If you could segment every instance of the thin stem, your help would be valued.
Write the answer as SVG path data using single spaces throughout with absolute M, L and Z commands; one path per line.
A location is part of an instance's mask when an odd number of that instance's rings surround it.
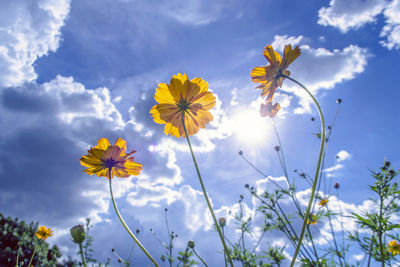
M 31 266 L 32 261 L 36 252 L 36 246 L 34 250 L 34 251 L 28 264 L 28 266 Z
M 333 238 L 334 244 L 340 265 L 340 266 L 344 266 L 343 265 L 341 258 L 342 257 L 339 250 L 339 247 L 338 247 L 335 235 L 335 233 L 334 231 L 332 222 L 330 212 L 327 206 L 326 207 L 328 213 L 328 217 L 329 223 Z
M 79 245 L 80 252 L 82 260 L 83 266 L 86 267 L 87 267 L 87 265 L 86 260 L 84 255 L 82 246 L 82 242 L 80 242 Z
M 220 228 L 210 203 L 201 175 L 194 155 L 189 137 L 187 133 L 187 132 L 184 120 L 184 113 L 182 113 L 182 122 L 186 138 L 192 157 L 195 167 L 197 174 L 202 190 L 205 199 L 210 212 L 212 216 L 213 220 L 221 241 L 226 252 L 228 259 L 230 263 L 231 267 L 234 267 L 231 257 L 225 242 Z
M 382 261 L 381 266 L 384 267 L 385 265 L 385 258 L 383 246 L 382 237 L 383 233 L 382 232 L 382 218 L 383 202 L 383 198 L 381 193 L 380 195 L 380 203 L 379 220 L 379 226 L 378 237 L 380 249 L 381 259 Z
M 224 249 L 224 259 L 225 267 L 227 267 L 227 263 L 226 252 Z M 222 230 L 223 237 L 225 240 L 225 237 L 224 228 L 222 227 L 221 226 Z
M 140 242 L 135 236 L 126 224 L 122 217 L 121 216 L 119 211 L 116 205 L 113 195 L 111 179 L 111 167 L 108 172 L 109 176 L 108 178 L 109 180 L 109 185 L 112 202 L 116 213 L 122 224 L 132 238 L 136 243 L 142 250 L 153 263 L 155 266 L 159 267 L 159 265 L 157 263 L 149 253 L 143 246 Z
M 310 199 L 308 204 L 304 218 L 303 224 L 301 232 L 295 252 L 291 262 L 290 266 L 293 267 L 297 257 L 297 255 L 300 249 L 301 243 L 305 233 L 305 229 L 307 224 L 307 220 L 309 216 L 311 207 L 313 202 L 319 175 L 322 160 L 324 151 L 325 141 L 325 123 L 322 111 L 320 106 L 317 100 L 312 94 L 306 87 L 296 80 L 286 75 L 281 76 L 290 80 L 298 85 L 304 89 L 314 102 L 318 110 L 321 122 L 321 139 L 320 150 L 316 169 L 312 186 Z
M 195 254 L 202 262 L 206 267 L 208 267 L 208 266 L 204 260 L 198 255 L 194 248 L 192 248 L 192 249 Z

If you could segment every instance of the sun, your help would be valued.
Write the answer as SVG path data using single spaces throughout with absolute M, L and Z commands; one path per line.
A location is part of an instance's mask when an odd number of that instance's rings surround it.
M 271 127 L 266 118 L 261 117 L 258 110 L 251 108 L 244 109 L 240 108 L 235 111 L 231 119 L 232 132 L 237 139 L 242 143 L 249 145 L 256 145 L 266 141 L 266 139 L 270 134 Z

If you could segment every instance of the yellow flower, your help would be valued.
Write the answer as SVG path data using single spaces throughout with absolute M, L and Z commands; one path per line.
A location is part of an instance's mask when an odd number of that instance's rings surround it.
M 213 120 L 213 117 L 209 111 L 216 103 L 216 99 L 212 92 L 208 91 L 208 83 L 200 78 L 196 78 L 189 80 L 187 75 L 178 73 L 172 77 L 170 84 L 162 83 L 159 84 L 154 97 L 158 104 L 152 107 L 150 111 L 155 122 L 161 124 L 165 124 L 164 133 L 178 137 L 185 137 L 185 134 L 182 122 L 182 116 L 184 116 L 184 121 L 187 132 L 189 136 L 197 133 L 199 128 L 205 128 L 206 124 Z
M 308 219 L 307 220 L 307 224 L 314 225 L 317 223 L 318 217 L 316 215 L 312 214 L 310 214 Z
M 274 94 L 278 87 L 282 87 L 282 85 L 284 78 L 282 75 L 290 76 L 290 72 L 286 69 L 300 54 L 300 50 L 297 45 L 293 50 L 291 45 L 285 45 L 284 52 L 282 60 L 280 54 L 273 49 L 272 46 L 268 45 L 264 48 L 264 52 L 263 54 L 270 64 L 271 65 L 259 67 L 252 68 L 254 69 L 251 72 L 252 81 L 256 83 L 262 83 L 257 88 L 262 90 L 261 96 L 267 96 L 266 102 L 272 101 Z
M 37 238 L 45 240 L 49 237 L 53 235 L 53 231 L 49 228 L 44 227 L 46 226 L 43 226 L 39 227 L 37 232 L 35 234 Z
M 400 254 L 400 243 L 396 243 L 398 242 L 395 240 L 393 240 L 388 243 L 388 251 L 392 253 L 394 255 Z
M 109 177 L 109 169 L 111 169 L 111 180 L 114 176 L 121 177 L 128 177 L 131 175 L 138 175 L 142 169 L 142 165 L 134 161 L 134 157 L 130 156 L 137 151 L 129 152 L 131 153 L 126 153 L 126 141 L 120 138 L 117 140 L 113 146 L 111 146 L 107 138 L 101 138 L 98 142 L 97 146 L 93 147 L 88 150 L 88 154 L 81 157 L 80 161 L 81 165 L 88 168 L 83 171 L 90 175 L 95 174 L 100 177 L 100 176 Z
M 267 104 L 261 104 L 260 112 L 263 117 L 269 116 L 270 118 L 275 117 L 277 113 L 281 108 L 281 107 L 279 103 L 271 104 L 273 103 L 269 101 L 265 103 Z
M 329 200 L 327 199 L 322 199 L 318 204 L 323 207 L 327 204 Z

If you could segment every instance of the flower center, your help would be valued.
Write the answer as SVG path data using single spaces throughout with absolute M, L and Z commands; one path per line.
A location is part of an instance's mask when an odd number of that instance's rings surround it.
M 180 111 L 186 111 L 189 107 L 192 104 L 186 101 L 188 100 L 184 99 L 180 99 L 178 103 L 177 104 L 177 105 L 180 109 Z
M 113 160 L 115 159 L 109 158 L 108 159 L 102 160 L 104 164 L 107 168 L 111 168 L 118 164 L 118 161 Z

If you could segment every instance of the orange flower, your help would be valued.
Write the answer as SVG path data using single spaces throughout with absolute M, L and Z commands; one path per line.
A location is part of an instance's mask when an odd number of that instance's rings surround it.
M 290 72 L 286 69 L 300 54 L 300 50 L 297 45 L 293 50 L 291 44 L 285 46 L 282 60 L 279 53 L 273 50 L 272 46 L 268 45 L 264 48 L 264 52 L 263 54 L 270 64 L 271 65 L 259 67 L 252 68 L 254 69 L 251 72 L 252 81 L 256 83 L 261 83 L 261 85 L 255 88 L 262 89 L 262 96 L 267 96 L 266 102 L 272 101 L 274 94 L 278 87 L 282 88 L 282 85 L 284 78 L 282 75 L 290 76 Z
M 88 150 L 88 154 L 83 156 L 80 160 L 81 165 L 88 168 L 83 171 L 90 175 L 95 174 L 100 177 L 100 176 L 109 177 L 109 171 L 111 168 L 111 180 L 114 175 L 118 177 L 128 177 L 131 175 L 138 175 L 142 169 L 142 165 L 134 161 L 134 157 L 130 156 L 137 151 L 133 151 L 127 154 L 126 153 L 126 141 L 120 138 L 117 140 L 113 146 L 111 146 L 107 138 L 101 138 L 98 142 L 97 146 L 93 147 Z
M 165 124 L 164 133 L 179 137 L 185 137 L 185 134 L 182 122 L 182 116 L 184 116 L 184 121 L 187 132 L 189 136 L 197 133 L 199 128 L 205 128 L 206 123 L 207 124 L 214 119 L 209 111 L 216 103 L 214 95 L 208 89 L 208 83 L 200 78 L 196 78 L 189 80 L 187 75 L 178 73 L 172 77 L 170 84 L 159 83 L 154 98 L 160 104 L 154 105 L 150 111 L 155 122 L 161 124 Z
M 279 103 L 272 104 L 272 103 L 273 102 L 269 101 L 265 104 L 261 104 L 260 111 L 261 115 L 264 117 L 268 116 L 272 118 L 273 117 L 275 117 L 277 113 L 281 108 L 281 107 Z
M 43 226 L 39 227 L 37 232 L 35 234 L 37 238 L 45 240 L 49 237 L 53 235 L 52 233 L 53 233 L 51 229 L 49 228 L 44 227 L 46 226 Z

